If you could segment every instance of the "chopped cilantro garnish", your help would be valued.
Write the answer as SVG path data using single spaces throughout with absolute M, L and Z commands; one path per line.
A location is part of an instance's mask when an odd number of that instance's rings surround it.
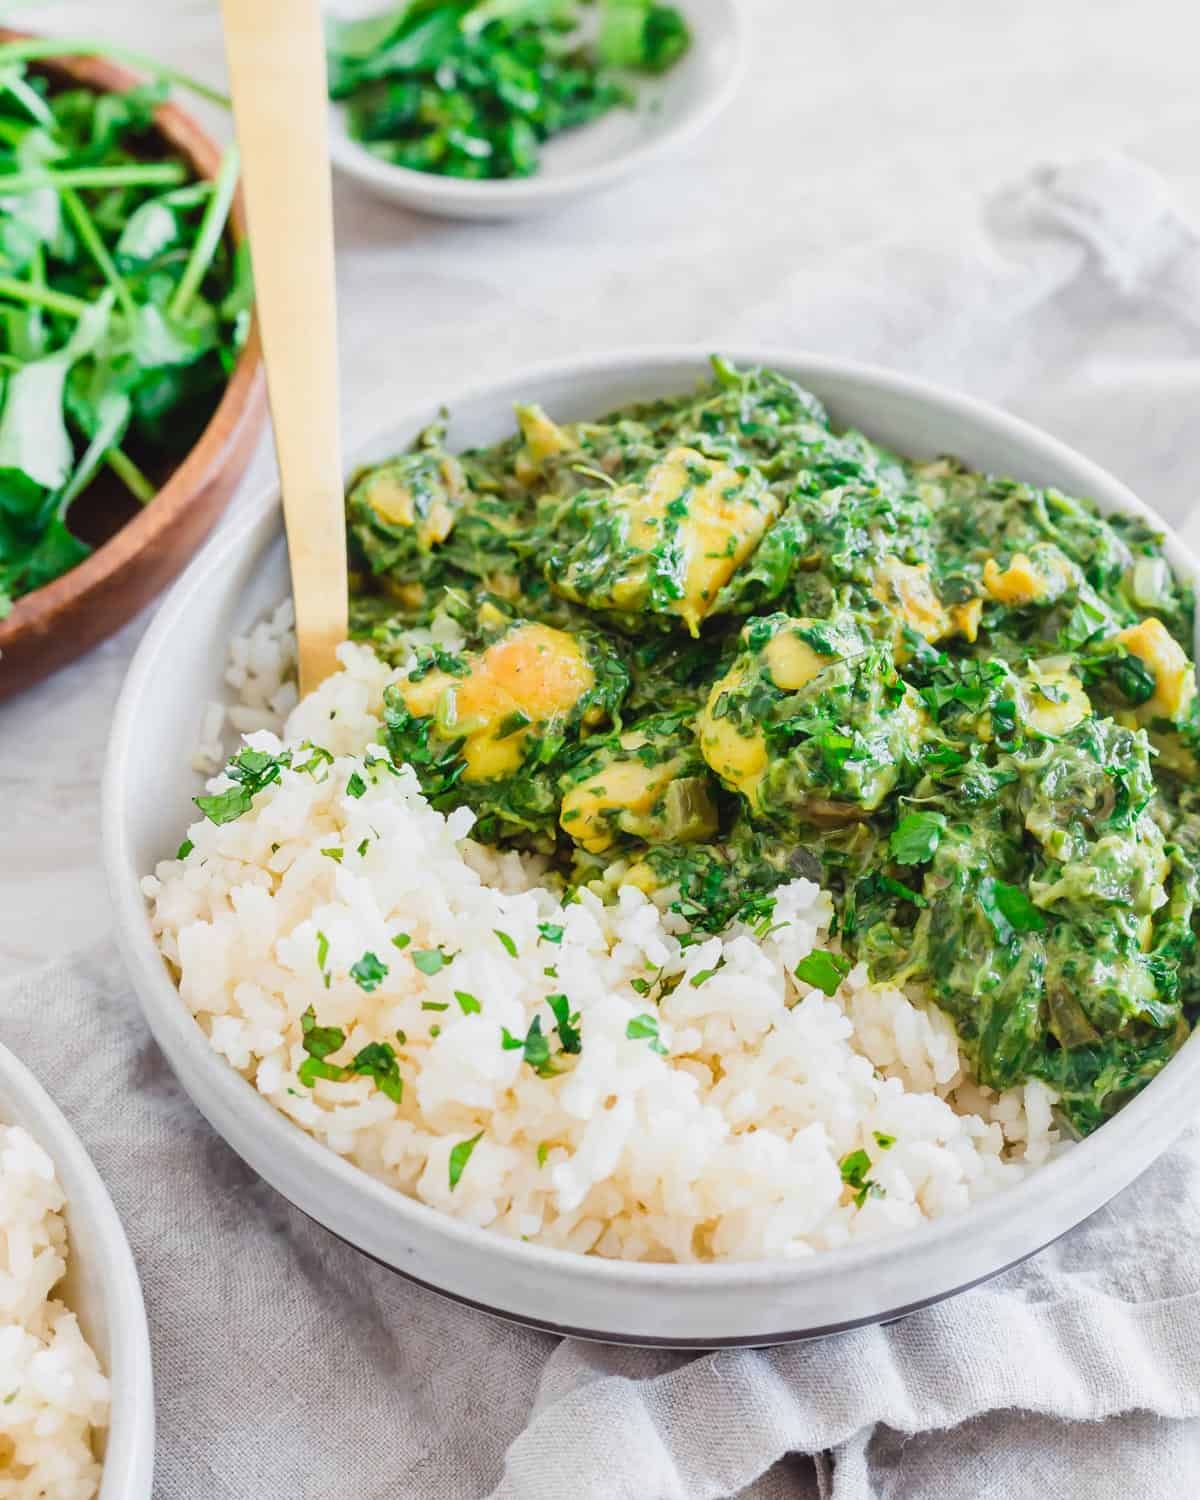
M 698 988 L 723 968 L 725 961 L 722 957 L 714 967 L 702 970 L 691 976 L 689 980 L 690 987 Z
M 846 1155 L 839 1164 L 842 1181 L 847 1185 L 855 1189 L 863 1187 L 872 1164 L 870 1157 L 866 1151 L 860 1148 Z
M 535 1016 L 524 1038 L 514 1037 L 507 1027 L 501 1027 L 502 1040 L 501 1045 L 504 1050 L 523 1050 L 523 1061 L 532 1067 L 539 1077 L 551 1077 L 557 1071 L 551 1063 L 549 1038 L 543 1033 L 540 1016 Z
M 347 794 L 353 798 L 361 798 L 366 790 L 366 783 L 360 774 L 355 770 L 348 779 L 346 787 Z
M 820 989 L 828 996 L 834 995 L 851 968 L 851 961 L 842 954 L 820 949 L 814 949 L 796 965 L 794 973 L 801 982 Z
M 409 946 L 411 942 L 411 935 L 402 932 L 393 936 L 391 940 L 392 944 L 397 948 L 402 950 Z
M 449 1002 L 440 1002 L 426 1001 L 421 1003 L 421 1010 L 426 1011 L 443 1012 L 449 1009 Z
M 365 1045 L 355 1056 L 350 1066 L 350 1072 L 371 1077 L 380 1091 L 397 1104 L 401 1103 L 403 1091 L 403 1081 L 400 1076 L 395 1052 L 388 1042 L 376 1042 Z
M 542 939 L 553 944 L 561 944 L 565 929 L 560 925 L 549 923 L 538 923 L 538 930 Z
M 333 860 L 338 863 L 341 863 L 344 857 L 344 848 L 340 846 L 330 846 L 320 850 L 321 854 Z
M 458 1143 L 450 1150 L 448 1164 L 449 1187 L 452 1191 L 458 1184 L 476 1146 L 484 1133 L 481 1129 L 475 1136 Z
M 336 1064 L 329 1063 L 315 1056 L 308 1056 L 298 1070 L 299 1081 L 305 1086 L 311 1088 L 318 1079 L 327 1079 L 333 1081 L 343 1081 L 347 1075 L 347 1070 Z
M 548 1157 L 550 1146 L 550 1142 L 542 1141 L 537 1148 L 537 1161 L 539 1168 L 544 1166 Z
M 329 940 L 324 932 L 318 931 L 316 935 L 316 952 L 318 968 L 323 972 L 326 967 L 329 949 Z
M 429 977 L 437 973 L 448 963 L 448 958 L 442 949 L 438 947 L 430 950 L 413 950 L 411 956 L 414 964 L 418 970 Z
M 494 929 L 494 934 L 498 939 L 511 957 L 517 958 L 518 954 L 518 949 L 516 944 L 509 934 L 501 930 Z
M 556 965 L 548 965 L 543 970 L 544 976 L 556 979 L 558 978 L 558 971 Z
M 180 861 L 185 860 L 194 848 L 194 843 L 190 838 L 186 838 L 179 846 L 176 855 L 176 859 Z
M 282 769 L 291 765 L 291 753 L 285 750 L 276 756 L 246 747 L 227 764 L 224 774 L 237 784 L 223 792 L 194 798 L 195 804 L 210 821 L 219 825 L 234 821 L 250 809 L 254 796 L 280 778 Z
M 356 853 L 360 858 L 364 856 L 370 842 L 369 836 L 362 839 L 356 848 Z
M 567 995 L 560 993 L 546 996 L 546 1003 L 555 1017 L 557 1033 L 564 1053 L 577 1054 L 581 1051 L 581 1035 L 578 1028 L 579 1012 L 571 1014 Z
M 649 1043 L 651 1050 L 666 1056 L 667 1049 L 659 1037 L 659 1025 L 657 1015 L 641 1014 L 631 1019 L 626 1025 L 626 1038 L 635 1040 L 646 1039 Z
M 481 1012 L 481 1004 L 475 996 L 466 991 L 455 990 L 454 995 L 464 1015 Z
M 316 770 L 324 765 L 334 764 L 334 757 L 328 750 L 318 746 L 307 744 L 304 748 L 310 749 L 312 753 L 307 761 L 294 768 L 300 773 L 305 773 L 315 777 Z
M 346 1038 L 346 1033 L 342 1028 L 334 1026 L 324 1027 L 317 1025 L 314 1008 L 310 1006 L 301 1016 L 302 1036 L 302 1045 L 312 1058 L 323 1059 L 343 1046 Z
M 906 815 L 893 830 L 889 842 L 890 852 L 899 864 L 918 865 L 930 861 L 936 851 L 946 826 L 946 819 L 942 813 L 922 811 Z
M 896 1136 L 877 1131 L 873 1131 L 873 1136 L 874 1140 L 881 1150 L 887 1150 L 892 1148 L 896 1142 Z
M 649 994 L 651 987 L 650 983 L 642 977 L 636 977 L 631 980 L 631 987 L 640 995 L 644 997 Z
M 842 1179 L 845 1184 L 855 1190 L 853 1200 L 856 1208 L 861 1208 L 868 1196 L 883 1197 L 885 1189 L 867 1176 L 872 1164 L 868 1154 L 865 1150 L 859 1149 L 845 1156 L 839 1165 Z M 890 1144 L 894 1143 L 894 1138 L 883 1137 Z
M 361 957 L 350 969 L 350 975 L 362 990 L 369 993 L 374 991 L 389 972 L 387 968 L 373 952 L 367 951 Z
M 986 875 L 979 884 L 979 902 L 1001 943 L 1010 944 L 1016 941 L 1016 933 L 1044 931 L 1046 925 L 1046 918 L 1034 905 L 1026 893 L 1018 887 Z

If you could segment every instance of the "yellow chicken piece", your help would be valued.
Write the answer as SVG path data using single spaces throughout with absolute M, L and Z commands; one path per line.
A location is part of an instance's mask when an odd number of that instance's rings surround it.
M 819 654 L 807 640 L 791 629 L 782 629 L 765 644 L 764 655 L 769 672 L 774 684 L 785 691 L 797 691 L 815 678 L 822 669 L 838 658 Z
M 1062 736 L 1091 714 L 1092 706 L 1082 683 L 1066 662 L 1052 658 L 1033 666 L 1022 687 L 1022 705 L 1026 723 L 1039 733 L 1052 737 Z
M 427 501 L 414 495 L 413 489 L 395 469 L 383 466 L 364 481 L 364 498 L 380 518 L 394 525 L 414 527 L 418 544 L 424 551 L 445 540 L 454 526 L 454 512 L 447 500 L 436 495 Z M 456 499 L 465 492 L 465 479 L 455 459 L 447 457 L 440 465 L 440 472 L 449 498 Z
M 872 594 L 886 606 L 897 625 L 894 642 L 898 660 L 905 660 L 909 654 L 904 648 L 902 626 L 907 625 L 931 644 L 958 633 L 972 643 L 976 638 L 982 610 L 982 600 L 978 598 L 947 608 L 934 592 L 927 564 L 906 564 L 894 558 L 884 560 L 877 572 L 872 587 Z
M 649 767 L 636 760 L 614 761 L 574 787 L 564 797 L 560 812 L 560 824 L 573 840 L 589 853 L 601 853 L 615 842 L 614 820 L 621 830 L 636 837 L 653 837 L 655 826 L 654 811 L 669 794 L 672 783 L 687 773 L 687 761 L 679 756 Z M 689 840 L 708 837 L 717 832 L 716 806 L 705 798 L 694 799 L 686 835 Z M 621 813 L 618 820 L 605 815 L 617 810 Z
M 671 510 L 680 503 L 687 506 L 674 537 L 684 554 L 683 597 L 670 605 L 694 636 L 718 593 L 756 546 L 781 505 L 759 478 L 740 475 L 734 469 L 684 446 L 670 450 L 650 471 L 645 488 L 627 486 L 630 517 L 629 540 L 632 546 L 650 553 L 662 542 Z
M 608 497 L 607 504 L 624 519 L 622 561 L 600 594 L 579 583 L 570 566 L 552 582 L 558 593 L 594 608 L 608 608 L 629 612 L 645 607 L 655 568 L 663 563 L 670 576 L 679 580 L 682 596 L 654 602 L 654 608 L 679 616 L 694 636 L 721 589 L 757 544 L 781 506 L 756 470 L 743 473 L 685 446 L 669 450 L 648 472 L 644 480 L 619 487 Z
M 577 445 L 567 430 L 555 423 L 538 404 L 515 406 L 516 419 L 524 441 L 524 446 L 517 458 L 515 465 L 517 476 L 523 483 L 529 483 L 546 460 L 559 454 L 572 451 Z
M 1138 708 L 1138 717 L 1145 722 L 1161 719 L 1176 721 L 1182 719 L 1191 705 L 1196 692 L 1195 671 L 1182 648 L 1158 618 L 1148 617 L 1135 626 L 1126 627 L 1115 638 L 1124 645 L 1130 654 L 1138 658 L 1154 676 L 1156 685 L 1154 695 Z
M 1051 603 L 1078 583 L 1078 570 L 1055 546 L 1040 543 L 1034 550 L 1034 557 L 1021 552 L 1013 555 L 1007 568 L 1001 569 L 994 558 L 988 558 L 984 564 L 983 583 L 986 591 L 994 601 L 1010 607 L 1021 607 L 1035 603 Z
M 717 715 L 719 700 L 725 692 L 737 690 L 746 678 L 749 664 L 743 662 L 735 666 L 713 685 L 705 706 L 695 723 L 701 753 L 709 766 L 722 781 L 751 800 L 768 765 L 767 747 L 761 729 L 749 736 L 742 734 L 730 718 Z
M 418 717 L 435 716 L 440 731 L 448 740 L 463 736 L 464 780 L 483 781 L 507 777 L 521 768 L 528 736 L 544 729 L 548 722 L 569 712 L 594 684 L 594 673 L 576 637 L 543 624 L 523 623 L 479 654 L 468 658 L 470 669 L 462 678 L 437 669 L 415 682 L 398 683 L 398 691 L 410 713 Z

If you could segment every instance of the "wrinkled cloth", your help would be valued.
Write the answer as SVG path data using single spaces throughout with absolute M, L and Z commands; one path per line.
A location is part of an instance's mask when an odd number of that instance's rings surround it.
M 895 1324 L 792 1348 L 692 1356 L 563 1342 L 461 1309 L 367 1261 L 303 1217 L 253 1176 L 193 1110 L 149 1037 L 111 948 L 104 944 L 0 990 L 0 1038 L 29 1064 L 71 1119 L 108 1182 L 135 1251 L 147 1300 L 157 1373 L 159 1500 L 478 1500 L 692 1500 L 821 1496 L 823 1500 L 1113 1500 L 1200 1492 L 1200 1141 L 1193 1131 L 1109 1207 L 1025 1265 L 972 1292 Z M 874 360 L 994 399 L 1083 449 L 1196 539 L 1196 430 L 1200 401 L 1200 247 L 1160 178 L 1128 159 L 1106 158 L 1040 171 L 921 240 L 906 234 L 814 263 L 713 306 L 711 325 L 690 332 L 714 345 L 759 342 Z M 492 369 L 520 360 L 519 318 L 497 309 L 481 284 L 479 321 L 470 338 Z M 388 275 L 393 220 L 372 209 L 375 250 L 361 247 L 353 275 Z M 358 432 L 385 416 L 382 357 L 373 383 L 358 370 Z M 664 266 L 664 320 L 677 332 L 679 310 Z M 366 324 L 350 345 L 371 361 Z M 414 294 L 443 297 L 435 277 Z M 559 220 L 544 254 L 571 229 Z

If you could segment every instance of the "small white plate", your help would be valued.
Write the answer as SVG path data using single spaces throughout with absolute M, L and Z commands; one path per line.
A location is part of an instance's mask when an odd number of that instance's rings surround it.
M 143 1299 L 135 1263 L 116 1211 L 104 1183 L 71 1126 L 31 1073 L 5 1048 L 0 1045 L 0 1122 L 24 1128 L 52 1159 L 66 1199 L 65 1215 L 68 1229 L 68 1272 L 56 1294 L 77 1316 L 83 1332 L 111 1382 L 110 1423 L 105 1435 L 99 1500 L 150 1500 L 154 1465 L 155 1427 L 151 1352 Z
M 385 162 L 350 137 L 343 103 L 330 105 L 330 150 L 335 167 L 379 196 L 415 211 L 448 218 L 501 220 L 543 213 L 612 184 L 685 144 L 716 119 L 735 94 L 743 72 L 743 29 L 738 0 L 679 0 L 693 37 L 687 54 L 663 76 L 636 78 L 637 106 L 612 111 L 594 123 L 565 133 L 544 146 L 540 170 L 531 178 L 490 181 L 467 181 L 398 167 Z

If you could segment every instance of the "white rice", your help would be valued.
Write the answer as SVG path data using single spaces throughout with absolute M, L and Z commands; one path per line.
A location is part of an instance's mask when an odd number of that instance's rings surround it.
M 792 970 L 815 947 L 829 948 L 830 898 L 811 882 L 797 879 L 777 891 L 776 930 L 760 941 L 741 925 L 689 948 L 679 944 L 685 923 L 629 885 L 607 906 L 589 892 L 565 907 L 536 883 L 537 865 L 471 842 L 469 810 L 443 815 L 428 807 L 409 768 L 393 775 L 377 747 L 382 690 L 397 674 L 360 645 L 342 647 L 343 670 L 293 709 L 278 740 L 265 719 L 289 706 L 290 617 L 285 610 L 235 646 L 231 681 L 246 701 L 232 716 L 252 747 L 271 752 L 309 740 L 337 757 L 310 770 L 286 769 L 237 822 L 192 824 L 185 859 L 164 861 L 144 884 L 159 942 L 187 1004 L 216 1050 L 287 1116 L 339 1154 L 399 1190 L 476 1225 L 546 1245 L 628 1259 L 689 1261 L 802 1255 L 905 1229 L 953 1212 L 1014 1182 L 1060 1147 L 1046 1088 L 1037 1083 L 996 1096 L 968 1080 L 950 1020 L 854 969 L 833 998 L 798 983 Z M 312 1006 L 319 1026 L 342 1028 L 347 1040 L 329 1059 L 341 1063 L 371 1041 L 393 1044 L 404 1089 L 398 1104 L 365 1076 L 303 1084 L 303 1014 Z M 566 993 L 583 1039 L 579 1055 L 555 1056 L 556 1074 L 543 1078 L 502 1037 L 524 1038 L 536 1016 L 558 1052 L 548 994 Z M 374 992 L 363 992 L 348 971 L 367 952 L 388 968 Z M 453 957 L 435 974 L 422 973 L 411 955 L 438 949 Z M 480 1136 L 453 1187 L 452 1150 Z M 367 787 L 357 798 L 346 787 L 355 774 Z M 644 1035 L 656 1022 L 661 1054 Z M 538 926 L 564 929 L 556 944 Z
M 109 1385 L 72 1312 L 52 1294 L 65 1273 L 68 1253 L 63 1195 L 51 1159 L 24 1129 L 0 1125 L 0 1500 L 92 1500 L 98 1491 L 101 1469 L 94 1447 L 97 1433 L 108 1425 Z

